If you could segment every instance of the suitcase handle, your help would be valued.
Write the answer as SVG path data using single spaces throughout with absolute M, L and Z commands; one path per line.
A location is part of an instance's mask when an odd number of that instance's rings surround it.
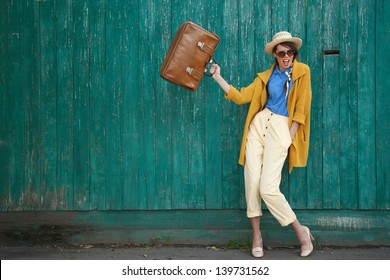
M 211 57 L 208 64 L 209 65 L 214 62 L 214 63 L 218 65 L 218 62 L 214 59 L 216 58 Z M 206 67 L 204 75 L 209 76 L 207 77 L 211 77 L 214 75 L 207 72 L 207 67 Z

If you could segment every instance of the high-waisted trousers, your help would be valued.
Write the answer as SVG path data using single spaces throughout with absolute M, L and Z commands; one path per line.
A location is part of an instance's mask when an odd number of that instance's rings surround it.
M 288 149 L 292 142 L 288 125 L 288 118 L 280 115 L 275 114 L 266 108 L 257 114 L 251 122 L 247 138 L 246 147 L 246 157 L 244 169 L 245 185 L 245 192 L 247 207 L 247 218 L 257 217 L 262 215 L 261 204 L 261 200 L 263 200 L 271 214 L 277 219 L 282 226 L 286 226 L 292 223 L 296 218 L 296 216 L 280 190 L 281 174 L 284 163 L 288 153 Z

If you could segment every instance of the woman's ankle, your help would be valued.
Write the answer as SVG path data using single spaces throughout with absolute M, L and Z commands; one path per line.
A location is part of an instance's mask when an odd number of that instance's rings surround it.
M 259 247 L 263 247 L 261 233 L 254 233 L 253 235 L 252 244 L 252 248 Z

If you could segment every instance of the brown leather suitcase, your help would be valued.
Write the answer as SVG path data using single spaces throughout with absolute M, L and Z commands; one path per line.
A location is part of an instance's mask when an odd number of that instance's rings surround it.
M 207 31 L 201 27 L 191 22 L 186 22 L 181 25 L 174 38 L 160 70 L 160 76 L 164 79 L 170 82 L 178 85 L 190 91 L 196 91 L 204 75 L 208 65 L 211 61 L 220 39 L 216 34 Z

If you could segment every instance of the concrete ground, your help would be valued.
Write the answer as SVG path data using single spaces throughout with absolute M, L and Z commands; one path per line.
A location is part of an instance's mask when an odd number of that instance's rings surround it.
M 166 246 L 140 247 L 109 245 L 102 246 L 94 245 L 66 246 L 8 246 L 1 245 L 0 250 L 0 259 L 3 260 L 253 260 L 249 250 L 229 249 L 225 249 L 212 246 Z M 390 247 L 345 248 L 333 247 L 325 247 L 316 250 L 306 259 L 311 260 L 390 260 Z M 264 260 L 303 260 L 299 255 L 300 249 L 297 247 L 267 247 L 264 251 Z

